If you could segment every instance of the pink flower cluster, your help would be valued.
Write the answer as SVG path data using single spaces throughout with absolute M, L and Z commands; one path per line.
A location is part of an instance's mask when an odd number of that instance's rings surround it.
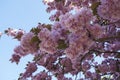
M 9 36 L 11 36 L 15 38 L 16 39 L 20 40 L 20 39 L 25 32 L 25 31 L 21 29 L 17 30 L 17 29 L 7 28 L 9 29 L 5 30 L 5 33 Z
M 50 17 L 50 19 L 55 22 L 52 24 L 39 24 L 36 28 L 32 28 L 30 32 L 26 33 L 25 33 L 21 30 L 16 31 L 10 28 L 6 31 L 7 35 L 9 35 L 13 36 L 18 39 L 19 39 L 20 43 L 14 50 L 14 54 L 13 54 L 11 59 L 10 60 L 17 63 L 19 62 L 21 57 L 31 54 L 34 56 L 34 60 L 27 65 L 26 70 L 25 72 L 21 74 L 20 78 L 21 80 L 25 80 L 30 77 L 33 80 L 52 80 L 54 75 L 58 80 L 74 80 L 72 76 L 78 76 L 81 74 L 83 75 L 80 77 L 76 77 L 76 79 L 81 80 L 100 80 L 107 75 L 108 76 L 112 76 L 111 79 L 115 79 L 115 80 L 119 79 L 120 75 L 120 61 L 119 56 L 120 58 L 120 51 L 119 53 L 120 47 L 120 38 L 119 33 L 120 35 L 119 27 L 120 29 L 119 21 L 120 17 L 119 0 L 52 0 L 49 2 L 48 0 L 44 0 L 44 3 L 48 5 L 47 12 L 51 12 L 52 10 L 56 10 L 55 14 Z M 46 69 L 36 74 L 32 74 L 37 70 L 37 66 L 42 66 Z M 72 77 L 66 76 L 64 75 L 71 73 Z M 98 14 L 94 14 L 95 11 Z
M 120 20 L 120 1 L 118 0 L 99 0 L 101 1 L 101 5 L 99 5 L 98 10 L 97 10 L 100 17 L 104 18 L 102 19 L 107 19 L 111 21 L 111 22 L 115 22 L 119 20 Z

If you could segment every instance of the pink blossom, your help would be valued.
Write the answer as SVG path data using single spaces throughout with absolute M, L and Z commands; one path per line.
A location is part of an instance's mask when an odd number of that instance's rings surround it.
M 0 38 L 2 36 L 2 32 L 0 32 Z
M 28 54 L 28 51 L 26 50 L 21 46 L 16 46 L 18 47 L 14 48 L 15 55 L 16 54 L 20 56 L 24 56 Z
M 82 67 L 83 70 L 86 71 L 89 69 L 91 68 L 89 67 L 91 67 L 89 62 L 83 62 Z
M 48 53 L 52 54 L 56 52 L 57 42 L 56 42 L 52 39 L 48 38 L 50 39 L 48 39 L 44 41 L 43 41 L 39 44 L 41 52 L 42 51 L 44 51 Z
M 52 77 L 47 74 L 48 73 L 44 71 L 42 72 L 41 72 L 32 77 L 32 80 L 52 80 Z
M 109 71 L 109 65 L 108 67 L 107 63 L 103 63 L 99 65 L 98 68 L 101 73 L 105 73 Z
M 13 54 L 11 59 L 9 60 L 12 62 L 16 62 L 18 65 L 18 61 L 19 62 L 21 57 L 19 55 L 15 54 Z
M 98 11 L 99 16 L 105 19 L 107 19 L 111 21 L 112 22 L 114 22 L 120 19 L 120 10 L 119 12 L 120 6 L 119 8 L 120 2 L 117 0 L 108 0 L 110 1 L 106 0 L 101 0 L 102 3 L 101 4 L 100 6 L 99 4 Z
M 92 26 L 87 27 L 90 32 L 91 36 L 95 39 L 98 39 L 104 37 L 106 33 L 104 27 L 103 27 L 98 24 L 95 24 Z
M 41 29 L 41 30 L 38 34 L 38 38 L 41 40 L 47 39 L 49 37 L 50 33 L 50 31 L 46 28 L 45 28 Z
M 30 53 L 35 53 L 38 49 L 38 45 L 37 47 L 38 43 L 36 42 L 32 42 L 32 38 L 35 36 L 34 33 L 30 32 L 25 34 L 24 34 L 21 39 L 21 43 L 20 41 L 21 45 L 21 47 L 26 50 Z
M 37 65 L 34 63 L 28 63 L 26 69 L 26 71 L 22 74 L 21 78 L 26 78 L 31 76 L 33 75 L 31 74 L 37 70 Z

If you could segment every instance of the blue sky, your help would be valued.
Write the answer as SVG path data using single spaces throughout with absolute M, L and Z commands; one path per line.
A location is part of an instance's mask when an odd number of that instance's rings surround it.
M 45 12 L 45 7 L 42 3 L 42 0 L 0 0 L 0 32 L 4 32 L 4 30 L 10 27 L 20 29 L 18 28 L 28 31 L 33 27 L 36 27 L 38 23 L 38 22 L 45 23 L 49 23 L 50 21 L 48 19 L 50 15 Z M 5 35 L 3 35 L 0 40 L 0 80 L 17 80 L 17 79 L 19 75 L 19 73 L 24 72 L 25 69 L 24 68 L 26 64 L 30 59 L 31 61 L 31 56 L 27 56 L 27 57 L 21 59 L 21 62 L 17 66 L 14 62 L 13 64 L 8 60 L 10 59 L 12 54 L 13 54 L 13 50 L 15 46 L 19 45 L 19 42 L 13 39 L 12 38 Z

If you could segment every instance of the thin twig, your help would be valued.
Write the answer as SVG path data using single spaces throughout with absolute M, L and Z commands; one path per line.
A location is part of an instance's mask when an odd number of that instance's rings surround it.
M 115 39 L 120 39 L 120 35 L 116 35 L 118 36 L 105 37 L 105 38 L 93 39 L 98 42 L 103 42 Z

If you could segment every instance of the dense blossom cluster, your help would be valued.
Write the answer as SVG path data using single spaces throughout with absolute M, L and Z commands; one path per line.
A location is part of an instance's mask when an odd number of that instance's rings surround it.
M 118 0 L 100 0 L 101 2 L 101 4 L 98 8 L 98 12 L 99 16 L 105 19 L 107 19 L 111 21 L 112 22 L 118 21 L 120 18 L 119 19 L 120 15 L 119 12 L 120 14 L 120 1 Z
M 120 1 L 118 0 L 43 0 L 43 1 L 47 6 L 48 4 L 47 12 L 52 12 L 50 11 L 55 10 L 55 12 L 51 17 L 50 15 L 50 20 L 54 22 L 53 24 L 43 24 L 39 23 L 37 27 L 30 30 L 30 32 L 26 33 L 22 30 L 15 31 L 15 30 L 10 28 L 6 31 L 7 35 L 8 35 L 12 36 L 20 41 L 20 45 L 17 46 L 14 50 L 14 54 L 13 54 L 11 59 L 9 59 L 13 62 L 19 63 L 21 57 L 31 54 L 34 56 L 34 60 L 31 62 L 29 62 L 24 73 L 21 74 L 19 80 L 26 80 L 27 78 L 31 78 L 31 80 L 51 80 L 55 77 L 59 80 L 101 80 L 101 79 L 105 80 L 107 79 L 114 80 L 118 80 L 120 77 L 120 51 L 119 53 L 120 47 Z M 46 69 L 36 74 L 32 74 L 37 70 L 37 66 L 42 66 Z M 71 73 L 72 77 L 67 76 L 64 75 Z M 73 77 L 76 76 L 76 78 L 74 79 Z

